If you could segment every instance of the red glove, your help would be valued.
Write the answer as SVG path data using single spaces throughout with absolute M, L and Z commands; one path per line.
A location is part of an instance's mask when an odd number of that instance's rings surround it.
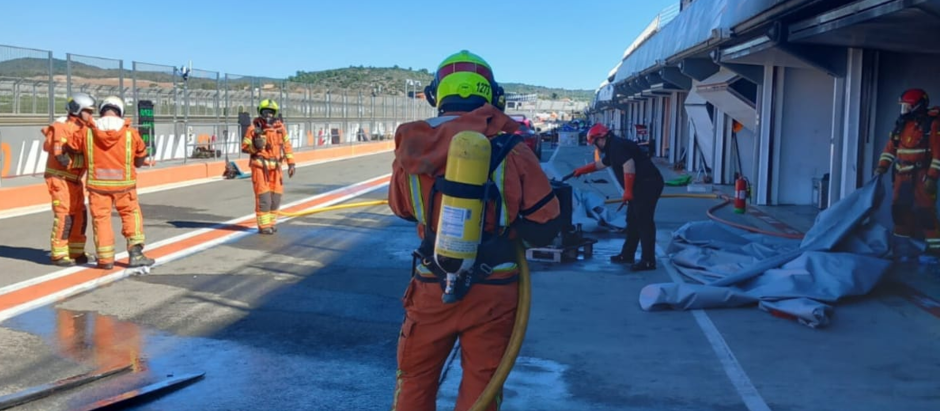
M 591 163 L 584 166 L 577 168 L 574 172 L 574 176 L 577 177 L 597 171 L 596 163 Z
M 626 202 L 632 201 L 634 197 L 633 195 L 633 191 L 635 180 L 635 173 L 624 172 L 624 188 L 622 200 Z

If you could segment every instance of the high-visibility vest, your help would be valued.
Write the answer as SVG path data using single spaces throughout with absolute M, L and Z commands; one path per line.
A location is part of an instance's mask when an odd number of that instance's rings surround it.
M 426 217 L 424 196 L 420 176 L 413 174 L 409 174 L 409 186 L 414 214 L 418 222 L 426 225 L 433 221 Z M 502 160 L 493 172 L 491 176 L 501 195 L 499 221 L 497 225 L 499 230 L 509 226 L 509 215 L 506 203 L 506 196 L 501 194 L 504 192 L 506 160 Z M 429 200 L 434 201 L 434 199 Z
M 501 232 L 510 224 L 504 187 L 505 187 L 505 178 L 506 158 L 503 158 L 491 174 L 491 178 L 496 185 L 500 194 L 499 215 L 499 220 L 497 223 L 497 233 Z M 418 175 L 409 174 L 409 188 L 414 215 L 419 222 L 427 227 L 433 221 L 432 217 L 428 218 L 425 211 L 424 192 L 422 188 L 421 180 Z M 432 125 L 436 127 L 457 117 L 447 117 L 445 118 L 437 118 Z M 429 201 L 434 201 L 434 198 L 430 198 Z
M 123 167 L 119 168 L 100 168 L 100 161 L 96 165 L 95 150 L 95 146 L 92 129 L 88 129 L 86 136 L 86 146 L 88 170 L 88 174 L 87 185 L 89 189 L 97 189 L 100 191 L 120 191 L 136 187 L 136 175 L 133 162 L 133 139 L 130 129 L 126 130 L 124 140 L 124 158 Z

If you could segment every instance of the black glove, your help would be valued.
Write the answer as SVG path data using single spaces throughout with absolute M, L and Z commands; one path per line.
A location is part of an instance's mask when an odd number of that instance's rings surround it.
M 288 174 L 289 178 L 292 178 L 295 173 L 295 163 L 294 165 L 293 163 L 288 165 Z
M 264 148 L 266 144 L 266 139 L 262 136 L 258 135 L 253 138 L 253 144 L 256 150 L 260 150 Z
M 56 160 L 64 167 L 68 167 L 70 163 L 70 158 L 68 154 L 62 154 L 55 156 Z
M 927 177 L 924 182 L 925 186 L 925 191 L 930 195 L 936 195 L 937 193 L 937 180 Z

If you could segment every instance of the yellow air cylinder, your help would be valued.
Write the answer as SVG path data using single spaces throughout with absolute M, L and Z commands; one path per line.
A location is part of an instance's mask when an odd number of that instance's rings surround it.
M 485 210 L 482 199 L 474 199 L 449 196 L 445 194 L 442 198 L 436 233 L 435 248 L 435 262 L 448 274 L 443 298 L 445 302 L 454 302 L 453 288 L 459 274 L 466 272 L 473 266 L 482 235 L 482 217 Z M 487 180 L 490 165 L 491 147 L 489 140 L 481 132 L 463 131 L 454 136 L 449 146 L 445 177 L 447 181 L 482 187 Z

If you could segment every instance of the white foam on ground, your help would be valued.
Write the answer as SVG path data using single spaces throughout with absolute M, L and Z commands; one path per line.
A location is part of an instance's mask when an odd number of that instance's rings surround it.
M 567 367 L 560 363 L 545 359 L 519 356 L 504 386 L 503 393 L 503 409 L 534 410 L 577 410 L 586 409 L 584 404 L 574 400 L 572 395 L 569 391 L 564 376 Z M 462 374 L 461 370 L 459 353 L 451 364 L 444 381 L 439 390 L 437 405 L 438 409 L 453 409 L 455 404 Z

